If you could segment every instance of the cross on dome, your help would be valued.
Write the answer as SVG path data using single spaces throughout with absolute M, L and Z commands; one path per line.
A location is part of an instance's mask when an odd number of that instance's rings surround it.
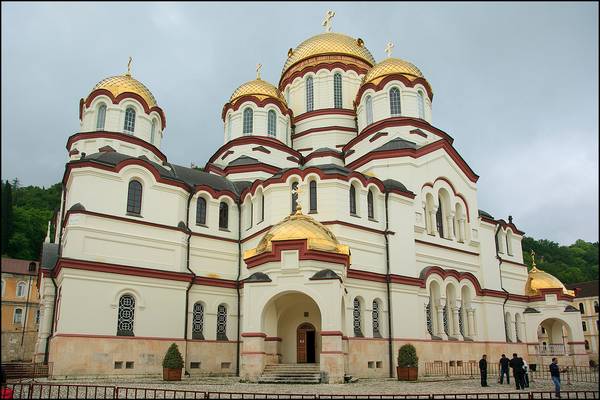
M 127 71 L 126 76 L 131 76 L 131 70 L 132 58 L 133 57 L 129 56 L 129 60 L 127 66 Z
M 302 207 L 300 203 L 300 193 L 301 195 L 304 191 L 298 186 L 296 188 L 292 189 L 292 192 L 295 196 L 296 194 L 296 214 L 302 214 L 301 209 L 302 211 Z
M 260 76 L 260 69 L 262 68 L 262 64 L 258 63 L 256 67 L 256 78 L 257 80 L 261 79 Z
M 326 14 L 322 23 L 322 26 L 326 27 L 325 28 L 325 32 L 331 32 L 331 19 L 335 16 L 335 12 L 331 10 L 328 10 Z
M 388 58 L 390 58 L 392 53 L 392 49 L 394 46 L 395 45 L 391 42 L 388 42 L 385 48 L 385 52 L 386 52 Z

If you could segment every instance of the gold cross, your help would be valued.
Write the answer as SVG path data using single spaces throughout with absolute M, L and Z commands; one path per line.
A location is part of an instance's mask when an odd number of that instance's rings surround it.
M 130 55 L 127 67 L 128 71 L 127 69 L 127 74 L 125 75 L 130 76 L 131 76 L 131 70 L 132 58 Z
M 299 188 L 299 183 L 296 188 L 292 190 L 292 194 L 294 195 L 295 193 L 296 197 L 296 214 L 301 214 L 302 207 L 300 201 L 300 195 L 304 192 L 303 190 Z
M 256 78 L 257 80 L 261 79 L 260 76 L 260 69 L 262 68 L 262 64 L 258 63 L 256 67 Z
M 323 25 L 325 28 L 325 32 L 331 32 L 331 19 L 335 16 L 335 12 L 331 10 L 328 10 L 322 23 L 322 27 Z
M 532 263 L 532 269 L 536 268 L 535 258 L 535 254 L 534 250 L 531 250 L 531 251 L 530 255 L 531 253 Z
M 388 42 L 385 48 L 385 52 L 386 52 L 388 58 L 390 58 L 391 57 L 392 49 L 394 46 L 395 45 L 391 42 Z

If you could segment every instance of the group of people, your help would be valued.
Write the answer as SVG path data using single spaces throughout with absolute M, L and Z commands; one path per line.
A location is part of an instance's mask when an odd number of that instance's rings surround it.
M 499 373 L 498 383 L 503 384 L 505 375 L 507 384 L 510 384 L 510 379 L 509 368 L 512 369 L 513 377 L 514 378 L 517 390 L 523 390 L 529 387 L 529 367 L 525 360 L 521 357 L 518 357 L 517 353 L 513 353 L 513 358 L 509 359 L 503 353 L 499 361 Z M 556 357 L 554 357 L 549 367 L 552 381 L 555 387 L 555 393 L 557 398 L 560 398 L 560 372 L 565 372 L 565 369 L 561 370 L 558 365 L 558 361 Z M 479 362 L 479 365 L 481 377 L 481 387 L 488 387 L 487 380 L 487 356 L 484 354 Z

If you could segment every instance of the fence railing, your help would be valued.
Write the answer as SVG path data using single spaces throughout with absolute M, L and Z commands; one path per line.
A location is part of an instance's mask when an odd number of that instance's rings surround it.
M 364 399 L 466 399 L 549 399 L 554 398 L 554 392 L 505 392 L 422 394 L 343 394 L 339 393 L 333 394 L 260 393 L 240 392 L 212 392 L 172 389 L 122 387 L 106 385 L 47 384 L 43 383 L 14 383 L 6 385 L 13 390 L 13 399 L 43 399 L 47 398 L 60 399 Z M 600 399 L 599 391 L 561 391 L 561 397 L 567 399 Z
M 562 355 L 566 354 L 566 349 L 564 344 L 545 344 L 540 345 L 536 345 L 537 354 L 540 355 Z
M 2 363 L 1 366 L 6 375 L 7 379 L 31 378 L 35 378 L 46 377 L 51 376 L 53 363 Z

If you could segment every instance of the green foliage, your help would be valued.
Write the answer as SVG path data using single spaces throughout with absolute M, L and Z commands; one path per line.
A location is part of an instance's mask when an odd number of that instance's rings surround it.
M 5 254 L 7 252 L 8 248 L 9 239 L 12 234 L 13 218 L 12 191 L 12 187 L 7 180 L 6 183 L 1 185 L 1 222 L 1 254 Z
M 418 367 L 418 359 L 415 347 L 411 344 L 405 344 L 399 349 L 398 356 L 398 366 L 403 368 L 410 367 Z
M 183 368 L 184 362 L 181 354 L 176 343 L 172 343 L 166 353 L 162 364 L 164 368 L 179 369 Z
M 599 270 L 598 266 L 599 252 L 599 242 L 591 243 L 580 239 L 570 246 L 560 246 L 558 243 L 544 239 L 536 240 L 526 236 L 522 241 L 523 258 L 526 265 L 531 269 L 531 249 L 536 253 L 536 264 L 538 268 L 553 275 L 565 284 L 582 282 L 598 279 Z

